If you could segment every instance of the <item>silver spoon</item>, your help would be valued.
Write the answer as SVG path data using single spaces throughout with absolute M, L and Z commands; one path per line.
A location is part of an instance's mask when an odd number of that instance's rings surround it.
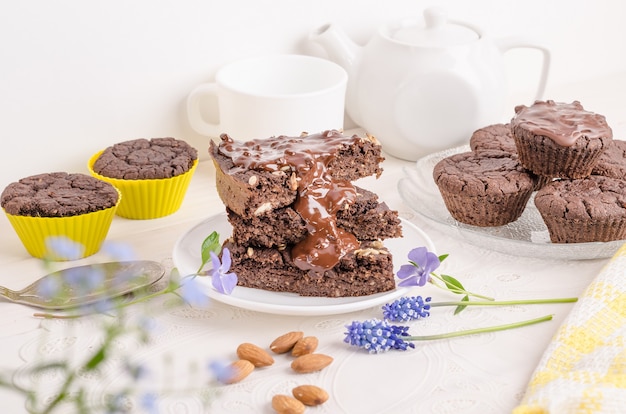
M 25 304 L 45 309 L 68 309 L 97 302 L 107 298 L 117 297 L 150 285 L 161 279 L 165 273 L 163 266 L 157 262 L 141 260 L 139 261 L 111 262 L 86 265 L 56 271 L 45 276 L 23 289 L 16 291 L 0 286 L 0 296 L 13 302 Z M 84 278 L 97 271 L 103 276 L 102 283 L 97 286 L 76 286 L 68 282 L 73 271 L 74 276 L 80 275 Z M 56 293 L 50 297 L 42 294 L 46 283 L 54 284 Z

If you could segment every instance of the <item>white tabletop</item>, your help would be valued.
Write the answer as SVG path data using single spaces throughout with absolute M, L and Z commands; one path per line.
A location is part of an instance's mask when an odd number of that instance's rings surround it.
M 330 395 L 328 403 L 307 412 L 326 413 L 508 413 L 520 400 L 530 376 L 558 326 L 571 308 L 571 304 L 469 308 L 457 316 L 450 307 L 434 309 L 430 318 L 408 323 L 412 334 L 419 335 L 501 324 L 553 314 L 553 321 L 515 330 L 421 343 L 412 350 L 371 355 L 343 343 L 344 326 L 352 321 L 382 317 L 380 307 L 333 315 L 286 316 L 249 311 L 212 301 L 207 308 L 167 307 L 176 299 L 171 295 L 153 300 L 151 309 L 162 309 L 154 314 L 158 327 L 151 342 L 146 346 L 130 340 L 116 344 L 119 354 L 150 367 L 150 380 L 137 386 L 159 394 L 161 412 L 203 412 L 202 399 L 208 396 L 212 404 L 206 412 L 227 413 L 271 413 L 271 396 L 278 393 L 289 393 L 295 385 L 310 383 L 326 389 Z M 421 228 L 434 242 L 438 254 L 450 253 L 441 270 L 461 280 L 467 289 L 502 299 L 578 296 L 609 260 L 557 261 L 511 255 L 486 250 L 449 235 L 404 204 L 395 187 L 405 168 L 414 164 L 389 157 L 383 165 L 385 171 L 379 180 L 366 179 L 359 184 L 376 192 L 391 208 L 399 210 L 401 216 Z M 15 370 L 14 381 L 19 385 L 31 386 L 37 383 L 41 394 L 50 393 L 57 379 L 53 373 L 36 375 L 26 369 L 44 358 L 66 355 L 81 356 L 98 345 L 99 317 L 91 317 L 74 320 L 44 320 L 33 317 L 33 308 L 0 300 L 0 369 L 5 373 Z M 224 210 L 215 190 L 213 165 L 206 160 L 199 165 L 181 209 L 173 215 L 155 220 L 136 221 L 115 217 L 107 240 L 131 244 L 139 258 L 156 260 L 170 266 L 174 243 L 190 228 Z M 334 362 L 324 370 L 310 374 L 294 374 L 290 368 L 291 357 L 277 355 L 273 366 L 257 370 L 240 383 L 226 386 L 209 385 L 206 366 L 211 360 L 235 360 L 235 349 L 241 342 L 252 342 L 265 348 L 277 336 L 294 329 L 319 338 L 319 351 L 334 357 Z M 548 91 L 548 98 L 563 101 L 577 99 L 588 109 L 605 114 L 618 139 L 626 136 L 626 112 L 623 102 L 626 91 L 626 74 Z M 28 256 L 6 219 L 0 219 L 0 284 L 15 289 L 25 286 L 46 273 L 41 262 Z M 112 368 L 103 370 L 102 377 L 87 375 L 80 379 L 88 388 L 88 400 L 99 401 L 122 381 L 123 375 Z M 25 412 L 24 398 L 0 388 L 3 412 Z M 410 294 L 432 296 L 434 300 L 451 300 L 453 295 L 431 287 L 411 289 Z M 58 267 L 103 261 L 105 257 L 99 254 Z M 146 308 L 129 309 L 129 323 L 133 323 Z

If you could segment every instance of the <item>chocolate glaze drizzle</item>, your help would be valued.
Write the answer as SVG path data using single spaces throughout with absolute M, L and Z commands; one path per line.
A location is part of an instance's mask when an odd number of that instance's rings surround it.
M 608 125 L 604 116 L 585 110 L 578 100 L 571 103 L 556 103 L 550 99 L 546 101 L 537 101 L 530 107 L 522 105 L 515 108 L 516 115 L 511 122 L 513 127 L 519 126 L 532 132 L 536 135 L 546 136 L 561 146 L 573 146 L 580 137 L 585 136 L 589 138 L 607 137 L 612 139 L 612 130 Z
M 345 254 L 358 248 L 360 244 L 354 235 L 337 227 L 336 214 L 340 208 L 345 208 L 346 203 L 353 203 L 356 198 L 356 190 L 349 181 L 333 179 L 329 165 L 342 146 L 349 146 L 361 138 L 355 135 L 348 137 L 335 130 L 332 130 L 297 138 L 282 136 L 238 142 L 223 134 L 220 152 L 231 158 L 235 166 L 233 172 L 249 170 L 284 171 L 295 172 L 298 181 L 297 196 L 294 207 L 307 224 L 308 236 L 291 248 L 291 256 L 296 266 L 314 275 L 322 275 L 325 271 L 334 267 Z

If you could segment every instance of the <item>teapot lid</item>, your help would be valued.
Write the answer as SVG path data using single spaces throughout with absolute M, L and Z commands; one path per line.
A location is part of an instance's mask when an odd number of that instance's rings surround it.
M 424 22 L 406 21 L 402 22 L 394 29 L 390 30 L 390 37 L 395 40 L 414 46 L 429 47 L 443 47 L 470 43 L 478 40 L 480 36 L 478 32 L 466 25 L 450 22 L 445 11 L 439 8 L 432 7 L 424 10 Z

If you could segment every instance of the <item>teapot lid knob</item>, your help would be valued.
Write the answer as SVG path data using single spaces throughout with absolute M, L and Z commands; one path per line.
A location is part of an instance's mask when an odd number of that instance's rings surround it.
M 425 9 L 424 14 L 425 25 L 427 30 L 431 29 L 440 28 L 444 26 L 447 22 L 447 13 L 442 8 L 436 7 L 433 7 Z
M 472 28 L 462 23 L 450 22 L 444 9 L 437 7 L 431 7 L 424 10 L 423 15 L 424 19 L 422 23 L 415 22 L 415 20 L 405 21 L 390 34 L 393 39 L 412 46 L 431 47 L 445 47 L 455 45 L 471 43 L 479 39 L 479 34 Z

